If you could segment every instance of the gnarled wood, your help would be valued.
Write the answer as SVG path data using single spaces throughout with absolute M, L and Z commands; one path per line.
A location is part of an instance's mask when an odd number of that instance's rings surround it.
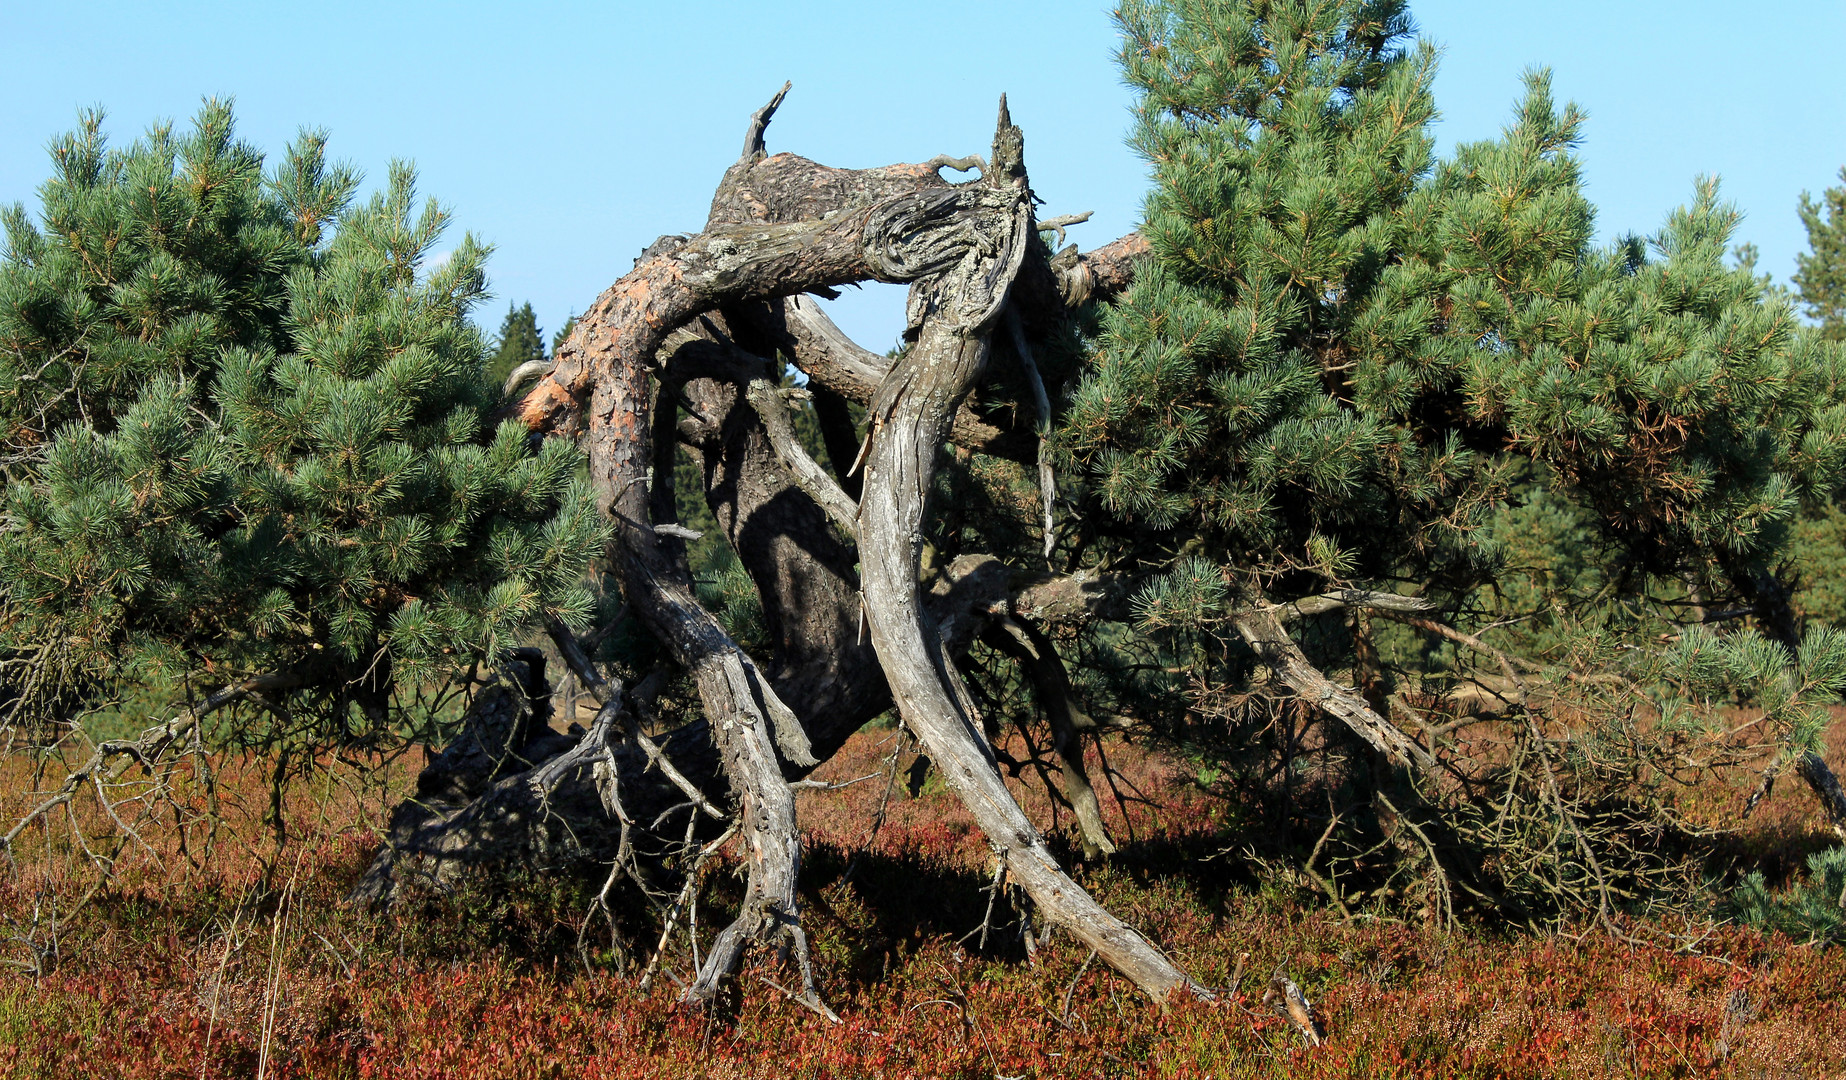
M 663 237 L 583 315 L 553 366 L 513 409 L 536 432 L 580 435 L 599 503 L 615 527 L 607 559 L 636 618 L 694 679 L 707 720 L 684 730 L 689 743 L 705 738 L 706 773 L 685 766 L 698 751 L 673 735 L 668 753 L 702 790 L 720 772 L 728 785 L 749 878 L 741 911 L 715 942 L 686 996 L 708 999 L 751 940 L 785 935 L 805 958 L 795 891 L 801 853 L 789 781 L 835 750 L 856 727 L 893 697 L 1037 904 L 1157 998 L 1191 982 L 1134 931 L 1107 913 L 1064 875 L 1000 779 L 950 659 L 1006 604 L 1005 574 L 994 560 L 956 560 L 925 598 L 916 581 L 921 515 L 936 452 L 954 434 L 993 451 L 1011 436 L 971 415 L 955 420 L 986 360 L 989 336 L 1025 266 L 1058 311 L 1079 291 L 1081 258 L 1047 259 L 1034 231 L 1017 130 L 1003 116 L 992 164 L 978 183 L 948 185 L 935 163 L 868 170 L 833 170 L 791 155 L 766 155 L 761 136 L 780 95 L 753 118 L 743 155 L 720 184 L 706 229 L 695 236 Z M 590 734 L 522 772 L 467 789 L 471 803 L 404 821 L 401 851 L 426 850 L 439 868 L 465 864 L 470 853 L 521 843 L 543 849 L 556 818 L 593 824 L 622 814 L 605 799 L 600 775 L 629 799 L 676 791 L 644 771 L 648 757 L 632 743 L 611 742 L 613 696 Z M 774 437 L 742 391 L 768 376 L 756 355 L 804 354 L 842 396 L 869 404 L 871 456 L 863 487 L 876 512 L 805 475 L 807 492 L 777 456 Z M 704 461 L 706 497 L 762 595 L 775 656 L 761 669 L 696 602 L 672 520 L 667 438 L 695 445 Z M 896 366 L 848 343 L 798 294 L 860 280 L 913 283 L 908 330 L 918 343 Z M 853 563 L 864 564 L 865 604 L 860 603 Z M 835 530 L 815 497 L 834 504 Z M 871 633 L 859 636 L 862 605 Z M 1016 433 L 1029 452 L 1034 433 Z M 858 551 L 840 533 L 857 531 Z
M 871 433 L 861 500 L 859 541 L 869 629 L 903 720 L 925 745 L 934 764 L 970 810 L 1011 874 L 1049 919 L 1063 926 L 1157 1000 L 1182 987 L 1205 993 L 1138 933 L 1107 911 L 1066 875 L 1007 789 L 952 665 L 929 630 L 918 581 L 924 515 L 937 458 L 958 405 L 978 378 L 990 352 L 990 339 L 1032 235 L 1030 193 L 1025 183 L 1020 132 L 1007 118 L 1003 101 L 990 172 L 983 179 L 984 212 L 972 222 L 985 235 L 949 270 L 914 287 L 910 307 L 919 338 L 883 381 L 871 405 Z
M 856 344 L 836 326 L 813 299 L 795 295 L 774 304 L 732 309 L 732 320 L 747 325 L 759 352 L 781 351 L 810 378 L 811 384 L 863 405 L 869 404 L 893 362 Z M 984 420 L 964 401 L 957 408 L 948 441 L 970 450 L 1031 464 L 1036 459 L 1037 441 L 1033 432 L 1007 429 Z
M 1837 837 L 1846 840 L 1846 792 L 1825 760 L 1819 754 L 1810 752 L 1802 755 L 1798 763 L 1798 771 L 1821 803 L 1831 828 Z

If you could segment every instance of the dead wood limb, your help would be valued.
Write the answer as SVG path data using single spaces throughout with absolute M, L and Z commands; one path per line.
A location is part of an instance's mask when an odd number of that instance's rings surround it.
M 774 343 L 785 350 L 792 361 L 817 383 L 861 404 L 868 403 L 893 363 L 891 359 L 868 350 L 853 341 L 835 324 L 816 301 L 806 296 L 798 295 L 782 299 L 780 312 L 766 312 L 772 321 L 762 327 L 772 335 Z M 773 321 L 778 313 L 781 319 L 779 324 Z
M 650 988 L 655 974 L 681 918 L 688 910 L 700 882 L 700 877 L 705 863 L 736 835 L 737 826 L 733 824 L 719 836 L 699 849 L 686 873 L 686 880 L 668 911 L 660 938 L 639 982 L 639 989 L 644 995 Z
M 958 673 L 927 626 L 918 583 L 924 513 L 939 450 L 948 433 L 955 408 L 979 378 L 990 352 L 990 339 L 1034 232 L 1022 158 L 1023 138 L 1006 113 L 1003 100 L 989 171 L 979 186 L 982 210 L 967 220 L 982 242 L 941 263 L 940 273 L 912 288 L 911 313 L 928 312 L 917 326 L 917 340 L 881 384 L 870 409 L 871 430 L 860 509 L 860 549 L 869 631 L 902 717 L 1003 858 L 1008 873 L 1051 920 L 1062 925 L 1159 1002 L 1179 988 L 1209 996 L 1138 933 L 1103 908 L 1064 873 L 1006 787 L 977 721 L 963 709 Z
M 1035 431 L 1038 437 L 1037 463 L 1042 509 L 1042 553 L 1048 565 L 1056 545 L 1055 522 L 1054 515 L 1057 492 L 1054 472 L 1047 449 L 1047 441 L 1050 436 L 1052 419 L 1050 402 L 1021 321 L 1016 311 L 1009 308 L 1006 319 L 1015 350 L 1033 395 L 1036 415 Z
M 836 326 L 813 298 L 797 295 L 770 304 L 731 308 L 730 320 L 753 336 L 753 348 L 766 353 L 782 352 L 811 379 L 811 384 L 862 405 L 868 405 L 893 362 L 857 344 Z M 1036 443 L 1030 433 L 1006 429 L 984 420 L 964 401 L 956 411 L 949 441 L 973 451 L 1028 463 L 1033 460 Z M 843 467 L 850 458 L 836 462 Z
M 1152 575 L 1142 570 L 1124 572 L 1088 567 L 1067 575 L 1042 578 L 1019 589 L 1013 605 L 1015 611 L 1042 623 L 1063 623 L 1090 619 L 1133 621 L 1132 597 Z M 1267 604 L 1250 610 L 1267 612 L 1282 623 L 1353 607 L 1413 613 L 1430 611 L 1434 605 L 1418 597 L 1360 589 L 1342 589 L 1279 603 Z
M 986 170 L 986 160 L 979 155 L 967 155 L 959 157 L 952 157 L 946 154 L 938 154 L 924 164 L 933 169 L 950 168 L 959 172 L 967 172 L 973 170 Z
M 1285 622 L 1347 608 L 1360 608 L 1390 612 L 1422 612 L 1433 610 L 1434 605 L 1422 598 L 1369 590 L 1353 589 L 1341 589 L 1268 606 L 1278 619 Z
M 1798 764 L 1800 774 L 1820 800 L 1827 815 L 1830 826 L 1839 838 L 1846 840 L 1846 794 L 1836 776 L 1822 757 L 1818 753 L 1809 752 L 1802 755 Z
M 798 714 L 814 758 L 827 758 L 862 724 L 888 706 L 889 696 L 871 650 L 858 636 L 860 597 L 856 570 L 857 556 L 849 534 L 830 527 L 827 513 L 795 481 L 779 460 L 762 420 L 744 399 L 738 387 L 763 371 L 763 361 L 757 360 L 735 373 L 696 378 L 685 384 L 686 397 L 710 422 L 682 422 L 679 433 L 702 458 L 705 501 L 761 597 L 765 630 L 772 644 L 767 674 L 776 694 Z
M 1381 609 L 1381 614 L 1385 617 L 1463 645 L 1495 660 L 1505 677 L 1515 690 L 1515 705 L 1526 706 L 1528 699 L 1527 685 L 1515 668 L 1512 658 L 1475 637 L 1433 620 L 1405 614 L 1402 610 Z
M 614 765 L 608 741 L 620 724 L 627 739 L 642 749 L 653 766 L 657 768 L 702 812 L 714 820 L 726 820 L 728 816 L 712 804 L 698 787 L 678 769 L 667 754 L 640 729 L 637 716 L 623 704 L 621 686 L 609 683 L 589 660 L 570 631 L 554 616 L 547 621 L 547 633 L 581 684 L 590 691 L 601 707 L 590 729 L 572 750 L 535 768 L 531 777 L 535 787 L 549 794 L 570 770 L 597 760 L 605 760 Z
M 1127 288 L 1133 279 L 1136 263 L 1151 254 L 1151 248 L 1145 237 L 1136 231 L 1077 257 L 1065 268 L 1059 268 L 1054 262 L 1059 288 L 1067 305 L 1074 307 L 1086 302 L 1110 300 Z
M 299 687 L 304 680 L 294 672 L 276 672 L 252 677 L 218 690 L 195 706 L 189 706 L 162 723 L 148 727 L 132 740 L 106 740 L 97 744 L 86 762 L 67 774 L 60 786 L 21 817 L 0 839 L 0 848 L 10 860 L 14 841 L 30 824 L 49 812 L 70 802 L 85 786 L 94 786 L 108 808 L 104 787 L 114 783 L 135 763 L 152 771 L 174 746 L 187 743 L 203 717 L 257 693 Z
M 1304 872 L 1334 904 L 1339 911 L 1344 921 L 1351 922 L 1352 915 L 1342 896 L 1332 883 L 1314 870 L 1314 865 L 1332 834 L 1341 822 L 1341 817 L 1337 812 L 1329 815 L 1328 823 L 1307 857 L 1301 865 Z M 1331 809 L 1331 796 L 1329 802 Z
M 629 383 L 644 381 L 666 336 L 701 313 L 733 304 L 772 300 L 824 286 L 869 280 L 905 283 L 944 268 L 959 255 L 957 223 L 979 212 L 976 194 L 965 188 L 950 188 L 932 175 L 867 169 L 813 217 L 738 223 L 715 223 L 705 231 L 647 257 L 597 300 L 559 351 L 552 368 L 517 406 L 517 414 L 533 431 L 572 436 L 593 427 L 592 442 L 626 432 L 629 420 L 607 411 L 634 399 Z M 726 181 L 741 184 L 763 171 L 780 172 L 788 155 L 778 155 L 749 166 L 734 166 Z M 610 374 L 635 367 L 632 378 L 612 381 Z M 844 174 L 807 163 L 807 170 Z
M 1060 760 L 1064 794 L 1078 822 L 1080 838 L 1085 857 L 1091 859 L 1116 852 L 1102 818 L 1099 799 L 1086 773 L 1081 728 L 1095 729 L 1097 725 L 1078 707 L 1066 668 L 1049 638 L 1027 621 L 1000 616 L 984 636 L 985 641 L 1022 664 L 1033 684 L 1052 730 L 1053 748 Z
M 1137 264 L 1152 252 L 1147 240 L 1138 233 L 1131 233 L 1091 251 L 1081 253 L 1074 243 L 1054 253 L 1038 244 L 1028 256 L 1017 283 L 1014 300 L 1028 332 L 1036 336 L 1069 312 L 1091 302 L 1106 302 L 1125 290 L 1132 282 Z
M 1264 609 L 1240 613 L 1232 618 L 1233 625 L 1266 665 L 1306 703 L 1333 716 L 1394 764 L 1429 771 L 1435 764 L 1429 753 L 1375 711 L 1356 694 L 1335 685 L 1308 660 L 1272 611 Z
M 725 173 L 703 233 L 659 242 L 584 315 L 553 367 L 523 399 L 517 413 L 535 433 L 581 435 L 600 507 L 616 526 L 608 558 L 633 613 L 693 677 L 733 796 L 748 879 L 743 907 L 698 966 L 688 998 L 709 999 L 751 939 L 785 937 L 808 972 L 795 891 L 800 845 L 788 781 L 803 771 L 854 710 L 788 710 L 773 686 L 815 686 L 857 648 L 788 656 L 766 678 L 695 600 L 676 545 L 651 524 L 671 501 L 671 470 L 663 467 L 657 429 L 680 430 L 662 412 L 680 407 L 682 395 L 650 392 L 668 334 L 707 312 L 730 312 L 853 281 L 919 282 L 910 309 L 911 354 L 869 387 L 872 457 L 865 492 L 883 489 L 887 510 L 877 545 L 861 540 L 871 638 L 895 699 L 1007 858 L 1011 874 L 1045 911 L 1158 998 L 1180 985 L 1204 993 L 1139 936 L 1099 907 L 1062 873 L 1001 782 L 949 662 L 956 632 L 925 632 L 916 543 L 933 459 L 986 360 L 990 335 L 1026 263 L 1034 283 L 1019 294 L 1051 296 L 1051 305 L 1023 308 L 1027 320 L 1066 313 L 1082 263 L 1077 256 L 1050 267 L 1033 229 L 1018 132 L 1003 115 L 992 161 L 979 182 L 950 186 L 928 164 L 836 171 L 788 154 L 765 156 L 760 133 L 768 111 L 753 120 L 744 156 Z M 708 499 L 758 585 L 770 621 L 803 610 L 803 582 L 761 557 L 754 521 L 731 512 L 752 503 L 765 509 L 795 487 L 757 424 L 717 424 L 737 390 L 702 378 L 686 383 L 684 399 L 699 410 Z M 850 581 L 852 559 L 824 570 L 820 621 L 771 627 L 781 639 L 819 641 L 836 635 L 843 606 L 835 581 Z M 876 696 L 879 688 L 856 673 L 848 681 L 855 705 Z M 803 493 L 780 504 L 825 521 L 815 500 Z M 966 634 L 982 620 L 970 607 Z
M 1065 988 L 1059 1018 L 1060 1024 L 1067 1030 L 1076 1030 L 1070 1023 L 1070 1014 L 1073 995 L 1081 979 L 1097 956 L 1095 950 L 1090 950 L 1087 956 Z
M 1787 760 L 1783 754 L 1777 753 L 1762 771 L 1757 784 L 1748 797 L 1740 815 L 1741 819 L 1748 819 L 1754 812 L 1760 803 L 1772 793 L 1777 779 Z
M 740 158 L 744 162 L 753 162 L 766 155 L 766 130 L 774 114 L 792 87 L 792 81 L 786 81 L 765 105 L 752 114 Z
M 1088 221 L 1093 217 L 1094 211 L 1084 211 L 1084 212 L 1062 215 L 1036 221 L 1039 231 L 1051 230 L 1056 234 L 1055 244 L 1060 245 L 1064 244 L 1066 235 L 1065 228 Z
M 511 397 L 518 388 L 529 380 L 544 374 L 550 367 L 550 360 L 530 360 L 519 365 L 509 374 L 503 386 L 502 393 L 503 397 Z
M 1272 978 L 1270 985 L 1263 998 L 1264 1003 L 1271 1005 L 1292 1024 L 1310 1046 L 1319 1047 L 1324 1041 L 1324 1034 L 1310 1002 L 1296 983 L 1278 970 Z
M 693 595 L 686 574 L 656 542 L 646 482 L 654 461 L 651 374 L 656 353 L 670 332 L 705 311 L 861 280 L 910 281 L 947 270 L 966 257 L 968 224 L 991 214 L 986 187 L 951 188 L 920 166 L 846 174 L 780 155 L 735 164 L 721 184 L 706 231 L 646 258 L 588 310 L 522 413 L 534 429 L 587 427 L 584 441 L 600 505 L 617 526 L 611 557 L 630 606 L 695 681 L 736 799 L 748 874 L 744 903 L 735 921 L 720 932 L 686 996 L 707 1001 L 740 959 L 748 941 L 773 934 L 786 937 L 804 954 L 796 890 L 800 850 L 794 803 L 777 749 L 796 767 L 814 764 L 798 719 Z M 812 185 L 759 184 L 793 172 L 842 185 L 823 192 Z M 652 469 L 655 489 L 671 480 Z
M 1144 575 L 1114 573 L 1096 568 L 1086 567 L 1070 574 L 1034 582 L 1018 590 L 1011 608 L 1017 614 L 1042 624 L 1079 622 L 1090 619 L 1121 621 L 1133 618 L 1130 602 L 1135 590 L 1145 579 Z
M 761 421 L 778 458 L 803 491 L 826 511 L 829 517 L 849 536 L 857 533 L 857 505 L 802 447 L 795 433 L 778 389 L 765 378 L 750 381 L 746 389 L 746 397 Z

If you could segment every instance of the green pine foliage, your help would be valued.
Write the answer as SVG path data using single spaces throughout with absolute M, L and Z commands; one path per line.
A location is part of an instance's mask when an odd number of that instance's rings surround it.
M 1779 896 L 1772 892 L 1762 871 L 1755 871 L 1743 878 L 1730 901 L 1731 914 L 1738 920 L 1768 931 L 1779 931 L 1798 941 L 1813 943 L 1837 943 L 1846 939 L 1846 847 L 1837 847 L 1811 855 L 1808 860 L 1808 878 Z
M 1456 402 L 1455 427 L 1472 442 L 1545 462 L 1613 535 L 1664 573 L 1713 552 L 1755 557 L 1778 548 L 1800 503 L 1826 498 L 1839 483 L 1846 452 L 1842 354 L 1802 332 L 1785 300 L 1745 269 L 1723 262 L 1739 216 L 1707 181 L 1652 241 L 1621 240 L 1605 251 L 1587 248 L 1588 208 L 1567 150 L 1576 138 L 1577 118 L 1552 110 L 1546 78 L 1534 75 L 1519 119 L 1500 142 L 1463 147 L 1430 184 L 1430 219 L 1405 232 L 1406 242 L 1428 237 L 1385 277 L 1378 324 L 1421 300 L 1435 316 L 1408 331 L 1366 334 L 1361 374 L 1377 405 L 1408 416 L 1434 394 Z M 1426 366 L 1442 372 L 1422 394 L 1402 394 L 1400 385 Z
M 1805 513 L 1794 525 L 1787 557 L 1795 570 L 1799 587 L 1793 597 L 1797 615 L 1807 624 L 1846 628 L 1846 513 L 1835 503 Z
M 1799 213 L 1808 235 L 1810 251 L 1797 256 L 1797 271 L 1793 279 L 1809 315 L 1820 322 L 1824 336 L 1836 341 L 1846 340 L 1846 166 L 1840 172 L 1842 185 L 1826 189 L 1817 203 L 1805 191 L 1800 199 Z
M 527 302 L 519 308 L 509 306 L 487 362 L 488 379 L 497 386 L 503 386 L 509 375 L 522 364 L 532 361 L 543 361 L 546 357 L 544 343 L 531 304 Z
M 348 169 L 324 165 L 322 136 L 307 132 L 268 185 L 263 182 L 261 153 L 235 139 L 229 105 L 209 101 L 187 136 L 159 124 L 125 153 L 106 150 L 99 111 L 82 113 L 79 129 L 51 143 L 53 175 L 40 189 L 41 213 L 37 226 L 19 204 L 4 210 L 6 241 L 0 293 L 0 442 L 11 461 L 37 456 L 52 432 L 70 421 L 109 427 L 156 375 L 193 380 L 227 347 L 258 347 L 282 334 L 287 270 L 302 263 L 351 195 L 357 180 Z
M 1155 255 L 1107 318 L 1092 367 L 1070 397 L 1059 447 L 1106 515 L 1139 528 L 1170 552 L 1270 578 L 1270 588 L 1303 587 L 1327 577 L 1378 576 L 1415 550 L 1472 556 L 1466 529 L 1479 520 L 1495 487 L 1491 470 L 1457 438 L 1419 441 L 1410 424 L 1356 402 L 1353 322 L 1393 259 L 1404 206 L 1430 168 L 1434 49 L 1395 47 L 1409 26 L 1402 4 L 1225 4 L 1131 3 L 1121 9 L 1126 77 L 1142 92 L 1133 144 L 1153 165 L 1156 187 L 1146 203 L 1144 230 Z M 1182 570 L 1153 604 L 1172 618 L 1191 573 Z
M 324 715 L 344 725 L 344 701 L 378 704 L 389 689 L 491 659 L 545 611 L 581 624 L 592 606 L 581 580 L 604 529 L 580 480 L 576 450 L 555 440 L 534 448 L 521 427 L 488 424 L 498 389 L 483 376 L 484 344 L 466 316 L 484 294 L 486 248 L 466 236 L 440 266 L 426 260 L 451 218 L 433 199 L 418 206 L 410 167 L 395 165 L 384 190 L 354 207 L 355 174 L 325 162 L 323 136 L 304 134 L 266 178 L 260 152 L 235 139 L 229 105 L 208 102 L 186 138 L 160 127 L 124 151 L 105 147 L 96 114 L 52 149 L 57 174 L 43 189 L 42 227 L 17 206 L 7 214 L 8 248 L 0 265 L 0 410 L 12 455 L 0 549 L 0 643 L 15 650 L 71 641 L 93 669 L 150 684 L 208 689 L 247 673 L 288 669 L 304 676 Z
M 1434 49 L 1414 40 L 1404 0 L 1133 0 L 1120 6 L 1123 72 L 1140 94 L 1133 139 L 1154 176 L 1142 226 L 1152 254 L 1100 322 L 1089 361 L 1065 388 L 1054 443 L 1061 492 L 1072 502 L 1071 559 L 1142 577 L 1131 605 L 1138 633 L 1096 630 L 1070 646 L 1091 711 L 1141 717 L 1282 847 L 1340 821 L 1319 849 L 1377 898 L 1417 864 L 1375 861 L 1390 832 L 1374 798 L 1398 780 L 1357 753 L 1341 727 L 1266 690 L 1274 675 L 1245 642 L 1236 613 L 1347 587 L 1415 595 L 1430 603 L 1426 621 L 1349 609 L 1297 617 L 1285 629 L 1305 657 L 1463 775 L 1466 795 L 1428 790 L 1471 865 L 1490 863 L 1507 910 L 1546 919 L 1582 904 L 1588 868 L 1528 840 L 1573 834 L 1609 866 L 1672 891 L 1657 836 L 1646 831 L 1677 750 L 1712 737 L 1725 708 L 1755 704 L 1771 719 L 1753 732 L 1774 755 L 1818 746 L 1846 673 L 1846 638 L 1817 625 L 1804 636 L 1739 618 L 1754 586 L 1783 564 L 1797 522 L 1822 511 L 1846 481 L 1846 352 L 1797 319 L 1790 296 L 1731 258 L 1739 214 L 1704 180 L 1655 235 L 1600 244 L 1576 152 L 1586 119 L 1533 71 L 1500 137 L 1462 145 L 1439 161 L 1432 149 Z M 1551 772 L 1557 791 L 1496 770 L 1496 754 L 1462 722 L 1477 711 L 1533 719 L 1514 739 Z M 1498 833 L 1473 816 L 1487 792 L 1524 824 Z M 1734 609 L 1714 630 L 1687 626 L 1720 609 Z
M 1519 462 L 1539 463 L 1562 495 L 1587 507 L 1598 529 L 1652 573 L 1674 575 L 1717 556 L 1760 562 L 1780 547 L 1800 505 L 1829 498 L 1846 465 L 1842 354 L 1801 330 L 1787 302 L 1747 270 L 1723 262 L 1739 216 L 1708 181 L 1655 238 L 1591 247 L 1594 219 L 1573 153 L 1584 116 L 1554 104 L 1547 74 L 1528 74 L 1526 94 L 1501 139 L 1465 145 L 1439 164 L 1431 158 L 1433 48 L 1410 43 L 1406 6 L 1397 0 L 1237 3 L 1149 0 L 1122 6 L 1124 72 L 1142 94 L 1133 141 L 1155 173 L 1144 228 L 1155 256 L 1105 321 L 1093 365 L 1070 396 L 1058 448 L 1103 516 L 1135 531 L 1134 557 L 1158 563 L 1203 558 L 1235 586 L 1219 598 L 1198 595 L 1195 616 L 1260 591 L 1277 600 L 1352 581 L 1464 592 L 1492 580 L 1504 554 L 1489 523 Z M 1157 596 L 1169 620 L 1194 574 L 1182 567 Z
M 1739 702 L 1759 707 L 1781 745 L 1796 753 L 1819 752 L 1841 688 L 1846 685 L 1846 631 L 1824 626 L 1809 627 L 1794 653 L 1753 628 L 1722 635 L 1702 625 L 1690 625 L 1658 656 L 1658 678 L 1650 681 L 1667 689 L 1656 699 L 1662 728 L 1718 728 L 1724 722 L 1716 706 Z

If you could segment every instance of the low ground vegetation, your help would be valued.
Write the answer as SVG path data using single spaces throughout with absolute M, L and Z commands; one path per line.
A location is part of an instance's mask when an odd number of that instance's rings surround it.
M 989 910 L 993 855 L 951 793 L 927 775 L 911 796 L 908 738 L 894 728 L 859 733 L 821 775 L 870 781 L 801 797 L 808 852 L 802 895 L 820 977 L 842 1022 L 834 1025 L 790 998 L 793 972 L 769 953 L 756 958 L 713 1009 L 677 1001 L 693 963 L 684 941 L 674 945 L 649 989 L 638 985 L 655 940 L 639 927 L 588 919 L 597 882 L 555 877 L 472 883 L 447 897 L 421 896 L 381 915 L 342 902 L 375 848 L 379 801 L 334 789 L 292 794 L 288 846 L 249 845 L 267 803 L 265 763 L 253 758 L 221 768 L 218 795 L 228 815 L 212 859 L 162 833 L 148 850 L 126 850 L 115 880 L 83 896 L 95 872 L 57 829 L 39 837 L 63 855 L 0 883 L 0 934 L 14 975 L 0 982 L 0 1070 L 17 1077 L 954 1077 L 1031 1076 L 1296 1077 L 1829 1076 L 1846 1057 L 1846 951 L 1723 919 L 1723 909 L 1641 925 L 1623 920 L 1631 942 L 1588 924 L 1541 936 L 1403 920 L 1382 902 L 1341 917 L 1298 870 L 1223 845 L 1238 838 L 1225 803 L 1201 791 L 1193 768 L 1117 741 L 1107 747 L 1124 800 L 1106 799 L 1105 817 L 1123 842 L 1115 858 L 1078 869 L 1079 880 L 1223 993 L 1218 1001 L 1158 1009 L 1061 932 L 1026 947 L 1017 894 L 1005 888 Z M 1771 869 L 1763 885 L 1778 902 L 1800 887 L 1796 867 L 1833 843 L 1800 790 L 1773 794 L 1753 817 L 1734 854 Z M 712 887 L 697 921 L 705 943 L 740 898 L 730 852 L 705 869 Z M 1264 996 L 1279 973 L 1311 998 L 1325 1043 L 1314 1047 Z M 1740 791 L 1693 792 L 1689 812 L 1734 813 Z M 1018 786 L 1022 802 L 1050 819 L 1042 788 Z M 389 771 L 395 786 L 409 785 L 414 759 Z

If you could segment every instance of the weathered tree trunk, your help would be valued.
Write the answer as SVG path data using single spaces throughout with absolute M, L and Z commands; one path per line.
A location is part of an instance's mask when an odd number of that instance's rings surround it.
M 969 160 L 846 171 L 764 151 L 761 135 L 781 96 L 754 116 L 742 156 L 721 181 L 703 233 L 663 239 L 596 302 L 516 412 L 537 433 L 577 436 L 587 452 L 592 480 L 616 533 L 607 559 L 635 616 L 694 679 L 706 719 L 665 738 L 664 751 L 703 798 L 715 799 L 722 776 L 749 876 L 741 912 L 718 937 L 686 995 L 708 999 L 751 941 L 786 937 L 805 958 L 796 890 L 801 852 L 790 783 L 836 750 L 855 729 L 893 700 L 1007 862 L 1008 871 L 1042 909 L 1155 997 L 1196 984 L 1066 877 L 1003 783 L 952 662 L 995 611 L 1006 610 L 1005 574 L 994 559 L 958 558 L 926 596 L 918 582 L 921 529 L 935 458 L 946 440 L 1031 462 L 1037 437 L 996 424 L 966 407 L 987 358 L 990 334 L 1010 301 L 1023 328 L 1043 328 L 1076 304 L 1118 290 L 1128 279 L 1139 238 L 1115 243 L 1090 260 L 1069 249 L 1052 257 L 1036 237 L 1018 130 L 1002 112 L 992 164 Z M 628 705 L 620 688 L 602 687 L 599 722 L 569 749 L 527 736 L 516 755 L 524 771 L 490 773 L 449 793 L 465 804 L 409 810 L 369 881 L 369 895 L 387 897 L 413 854 L 436 880 L 480 854 L 508 862 L 520 845 L 541 852 L 567 832 L 587 858 L 603 858 L 643 815 L 630 811 L 695 802 L 648 765 L 659 757 L 610 721 Z M 664 528 L 672 507 L 669 437 L 696 448 L 705 463 L 705 496 L 761 596 L 774 654 L 760 667 L 695 600 L 676 531 Z M 777 351 L 794 358 L 820 391 L 871 407 L 861 495 L 792 446 L 767 362 Z M 916 345 L 897 364 L 856 347 L 798 294 L 865 279 L 914 284 L 908 318 Z M 980 180 L 951 186 L 937 169 L 982 164 Z
M 913 286 L 909 310 L 920 336 L 884 379 L 872 404 L 859 523 L 859 542 L 869 629 L 904 722 L 921 739 L 933 762 L 976 819 L 1011 875 L 1049 918 L 1066 929 L 1159 1001 L 1181 986 L 1204 992 L 1139 934 L 1104 909 L 1065 874 L 1006 787 L 956 668 L 928 628 L 918 581 L 924 518 L 936 463 L 959 404 L 978 379 L 990 351 L 990 335 L 999 319 L 1033 233 L 1030 191 L 1025 182 L 1022 135 L 1007 116 L 1004 103 L 975 223 L 989 243 L 969 250 L 944 273 Z

